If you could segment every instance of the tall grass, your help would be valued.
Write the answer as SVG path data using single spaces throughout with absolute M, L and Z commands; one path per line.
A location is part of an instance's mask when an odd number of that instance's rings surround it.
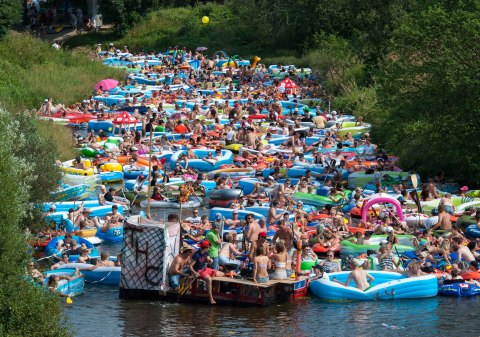
M 47 97 L 53 97 L 55 103 L 69 104 L 80 101 L 91 95 L 94 85 L 100 80 L 106 78 L 124 79 L 123 71 L 105 66 L 86 55 L 85 50 L 68 51 L 54 49 L 47 43 L 34 38 L 26 34 L 11 32 L 0 41 L 0 101 L 7 110 L 15 112 L 39 107 L 43 100 Z
M 78 153 L 73 146 L 73 142 L 72 133 L 70 129 L 64 126 L 54 124 L 50 121 L 38 120 L 37 123 L 37 129 L 42 138 L 49 140 L 52 144 L 56 145 L 51 149 L 56 152 L 55 154 L 57 159 L 61 161 L 69 160 L 75 157 Z

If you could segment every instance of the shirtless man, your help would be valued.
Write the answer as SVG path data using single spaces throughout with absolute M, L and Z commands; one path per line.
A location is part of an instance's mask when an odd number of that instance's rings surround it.
M 272 243 L 275 244 L 277 240 L 283 240 L 285 245 L 286 250 L 289 251 L 292 247 L 293 249 L 293 242 L 294 236 L 291 228 L 288 228 L 285 222 L 286 221 L 281 220 L 278 222 L 279 228 L 276 232 L 272 240 Z
M 89 219 L 91 210 L 87 208 L 85 208 L 81 211 L 83 212 L 75 219 L 74 226 L 76 227 L 80 227 L 80 222 L 85 220 L 87 227 L 101 227 L 101 224 L 99 223 L 97 218 L 95 216 L 93 219 Z
M 250 246 L 249 253 L 249 259 L 252 263 L 254 260 L 255 255 L 256 257 L 257 248 L 263 246 L 265 250 L 267 257 L 269 254 L 269 245 L 267 241 L 266 240 L 267 233 L 265 232 L 260 232 L 258 235 L 258 240 L 252 242 Z
M 268 197 L 271 195 L 276 195 L 277 193 L 278 188 L 276 185 L 275 179 L 271 176 L 268 176 L 265 183 L 261 182 L 255 183 L 255 186 L 253 191 L 249 196 L 249 197 L 256 198 L 263 198 Z
M 100 254 L 100 261 L 97 261 L 96 265 L 92 266 L 93 267 L 84 268 L 82 269 L 89 270 L 93 270 L 99 267 L 112 267 L 116 266 L 115 262 L 110 260 L 109 259 L 109 253 L 105 251 Z
M 260 227 L 257 222 L 254 218 L 253 214 L 249 214 L 245 216 L 246 223 L 247 221 L 248 229 L 246 234 L 246 238 L 249 242 L 253 242 L 257 240 L 258 240 L 258 236 L 260 232 Z
M 333 281 L 342 285 L 348 287 L 351 281 L 353 280 L 357 289 L 364 291 L 368 290 L 372 286 L 368 283 L 375 279 L 365 271 L 362 267 L 364 263 L 362 260 L 356 259 L 351 263 L 354 268 L 350 273 L 345 283 L 337 280 L 334 276 Z
M 253 128 L 249 127 L 247 130 L 247 136 L 246 134 L 247 140 L 247 147 L 254 148 L 255 148 L 257 140 L 257 137 L 255 133 Z
M 461 263 L 466 263 L 467 264 L 473 261 L 475 261 L 475 258 L 472 253 L 468 247 L 463 245 L 456 242 L 454 242 L 453 245 L 453 250 L 457 252 L 457 258 L 456 263 L 460 265 Z M 463 262 L 462 261 L 463 258 Z
M 274 200 L 271 204 L 269 209 L 268 212 L 267 220 L 268 224 L 272 224 L 283 217 L 283 213 L 279 214 L 277 214 L 276 210 L 279 204 L 278 200 Z
M 232 219 L 226 219 L 225 222 L 229 227 L 230 228 L 235 228 L 240 225 L 241 225 L 241 221 L 242 220 L 238 219 L 238 210 L 236 209 L 234 209 L 232 213 Z
M 439 211 L 437 224 L 436 224 L 430 228 L 433 230 L 438 229 L 438 228 L 442 230 L 450 230 L 452 227 L 450 216 L 451 215 L 445 212 L 445 208 L 443 205 L 439 205 L 438 210 Z
M 170 266 L 168 273 L 170 288 L 174 291 L 178 291 L 180 284 L 180 277 L 187 277 L 190 275 L 183 271 L 185 267 L 189 266 L 191 259 L 192 254 L 194 250 L 190 247 L 183 247 L 180 252 L 180 254 L 175 257 Z

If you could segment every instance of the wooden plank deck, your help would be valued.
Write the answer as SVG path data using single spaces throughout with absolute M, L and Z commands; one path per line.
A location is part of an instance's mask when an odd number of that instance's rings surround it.
M 306 280 L 309 278 L 306 276 L 300 276 L 299 280 L 292 279 L 284 280 L 269 280 L 269 282 L 265 283 L 256 283 L 249 279 L 240 279 L 225 277 L 218 277 L 212 278 L 212 281 L 241 284 L 246 285 L 256 286 L 258 287 L 267 288 L 274 285 L 279 284 L 293 285 L 296 282 L 304 280 Z

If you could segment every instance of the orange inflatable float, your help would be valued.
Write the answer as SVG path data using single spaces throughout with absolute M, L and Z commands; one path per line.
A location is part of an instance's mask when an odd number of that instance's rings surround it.
M 118 156 L 117 159 L 118 163 L 125 164 L 127 164 L 131 156 Z M 138 158 L 137 163 L 137 164 L 145 166 L 147 166 L 148 168 L 149 162 L 147 159 L 143 158 Z

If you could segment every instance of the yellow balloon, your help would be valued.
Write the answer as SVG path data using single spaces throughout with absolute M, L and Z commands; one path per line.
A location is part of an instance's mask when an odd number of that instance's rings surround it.
M 207 16 L 203 16 L 202 19 L 202 23 L 205 24 L 209 23 L 209 17 Z

